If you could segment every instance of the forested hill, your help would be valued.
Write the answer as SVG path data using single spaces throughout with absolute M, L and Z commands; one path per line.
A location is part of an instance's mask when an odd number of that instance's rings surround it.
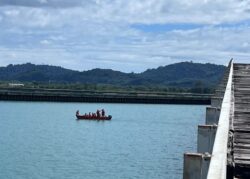
M 152 85 L 166 86 L 177 87 L 193 87 L 198 84 L 201 84 L 206 87 L 213 87 L 218 83 L 222 76 L 226 66 L 211 64 L 204 64 L 188 62 L 182 62 L 178 63 L 169 65 L 155 69 L 149 69 L 142 73 L 125 73 L 108 69 L 95 69 L 81 72 L 67 69 L 61 67 L 45 65 L 35 65 L 30 63 L 18 65 L 9 65 L 5 67 L 0 67 L 0 81 L 10 81 L 31 82 L 74 83 L 97 84 L 107 84 L 124 86 L 139 85 L 147 86 Z

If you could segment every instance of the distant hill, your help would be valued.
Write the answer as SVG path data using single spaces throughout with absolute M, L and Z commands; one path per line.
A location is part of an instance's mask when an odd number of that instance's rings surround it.
M 158 84 L 160 83 L 163 85 L 170 86 L 174 86 L 189 87 L 193 86 L 198 83 L 196 82 L 202 83 L 207 87 L 216 85 L 218 83 L 222 76 L 226 67 L 221 65 L 209 64 L 210 63 L 205 64 L 188 62 L 183 62 L 179 63 L 173 64 L 167 66 L 156 68 L 158 69 L 151 69 L 147 70 L 141 74 L 139 75 L 144 79 L 152 80 L 150 82 L 154 84 Z
M 169 65 L 155 69 L 149 69 L 142 73 L 125 73 L 108 69 L 95 69 L 81 72 L 67 69 L 61 67 L 45 65 L 36 65 L 29 63 L 17 65 L 9 65 L 6 67 L 0 67 L 0 81 L 9 81 L 32 82 L 44 82 L 67 83 L 75 83 L 98 84 L 107 84 L 124 86 L 133 85 L 142 85 L 146 86 L 151 85 L 167 86 L 172 87 L 193 87 L 198 84 L 207 87 L 213 87 L 218 83 L 222 76 L 226 66 L 211 64 L 204 64 L 188 62 L 182 62 L 178 63 Z

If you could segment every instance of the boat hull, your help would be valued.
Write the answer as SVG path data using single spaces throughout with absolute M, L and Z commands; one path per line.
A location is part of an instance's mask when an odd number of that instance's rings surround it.
M 89 117 L 81 115 L 76 115 L 77 119 L 80 120 L 111 120 L 112 118 L 112 116 L 111 115 L 102 117 Z

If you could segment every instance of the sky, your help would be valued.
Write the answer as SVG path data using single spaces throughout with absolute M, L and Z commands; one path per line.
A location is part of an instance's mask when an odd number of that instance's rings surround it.
M 147 69 L 184 61 L 190 61 L 202 63 L 213 63 L 227 65 L 230 59 L 234 58 L 236 62 L 245 63 L 250 63 L 250 0 L 135 0 L 0 0 L 0 66 L 5 66 L 9 64 L 17 64 L 28 63 L 54 65 L 81 71 L 97 68 L 111 69 L 126 72 L 141 72 Z

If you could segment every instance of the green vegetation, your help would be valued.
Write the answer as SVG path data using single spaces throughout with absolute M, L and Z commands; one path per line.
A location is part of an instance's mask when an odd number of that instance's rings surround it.
M 81 84 L 77 83 L 73 84 L 69 83 L 50 83 L 30 82 L 24 82 L 24 87 L 11 87 L 9 86 L 9 82 L 2 82 L 4 81 L 0 82 L 0 88 L 4 89 L 9 88 L 18 88 L 39 89 L 51 89 L 72 90 L 80 90 L 84 91 L 101 92 L 133 92 L 154 93 L 202 93 L 209 94 L 213 93 L 214 89 L 212 88 L 206 88 L 202 86 L 197 85 L 196 87 L 190 88 L 171 87 L 161 86 L 152 86 L 154 85 L 147 86 L 143 86 L 139 85 L 135 86 L 123 86 L 113 85 L 93 84 Z
M 133 91 L 152 92 L 178 92 L 182 93 L 186 92 L 199 93 L 211 93 L 222 77 L 226 66 L 210 64 L 204 64 L 188 62 L 182 62 L 155 69 L 149 69 L 142 73 L 125 73 L 117 71 L 104 69 L 96 69 L 80 72 L 66 69 L 59 67 L 44 65 L 35 65 L 30 63 L 19 65 L 9 65 L 6 67 L 0 67 L 0 88 L 9 88 L 9 82 L 14 83 L 21 83 L 25 84 L 24 88 L 56 89 L 75 90 L 98 91 L 133 92 Z

